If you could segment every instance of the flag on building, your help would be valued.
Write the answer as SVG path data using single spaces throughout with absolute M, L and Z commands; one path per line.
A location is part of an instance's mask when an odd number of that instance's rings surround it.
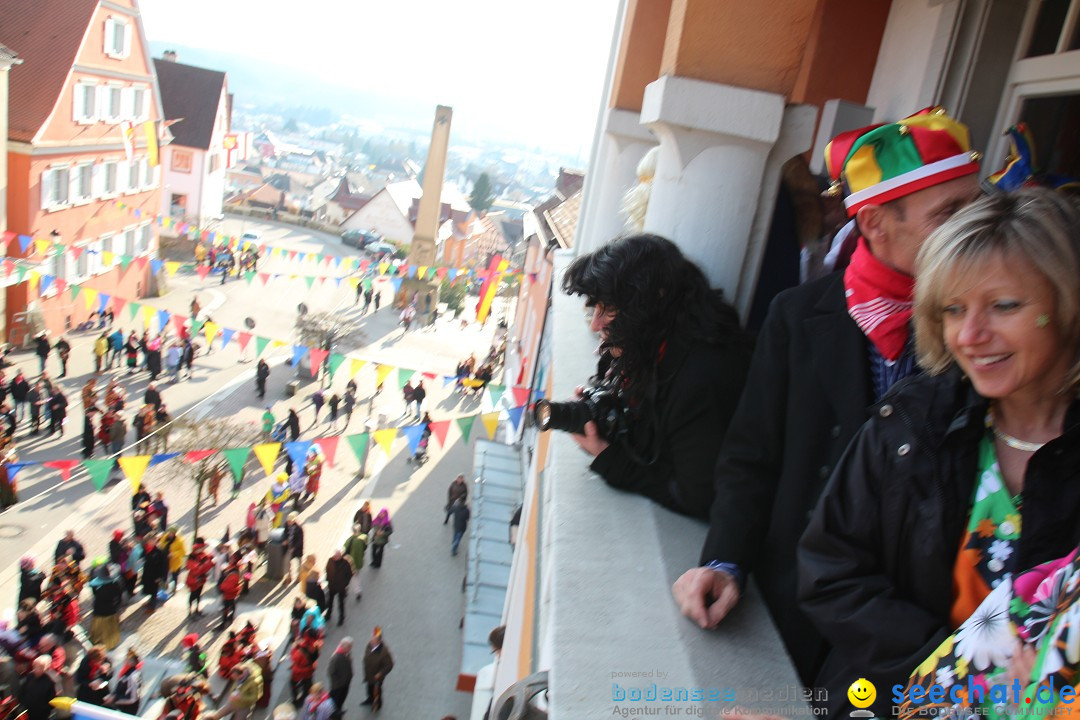
M 127 161 L 130 163 L 134 161 L 135 139 L 135 131 L 132 121 L 125 121 L 120 124 L 123 145 Z
M 490 262 L 486 278 L 480 289 L 480 297 L 477 305 L 476 314 L 477 321 L 483 323 L 488 315 L 493 298 L 499 287 L 502 278 L 502 274 L 509 266 L 509 261 L 496 254 Z
M 152 120 L 148 120 L 143 123 L 143 130 L 146 142 L 148 163 L 152 167 L 159 165 L 159 147 L 157 123 Z

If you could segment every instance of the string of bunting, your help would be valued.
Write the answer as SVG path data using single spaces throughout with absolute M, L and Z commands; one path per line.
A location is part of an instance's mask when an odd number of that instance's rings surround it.
M 191 464 L 221 453 L 236 480 L 240 480 L 249 457 L 253 454 L 267 475 L 271 475 L 282 447 L 297 466 L 303 466 L 310 449 L 315 445 L 320 449 L 328 466 L 333 467 L 340 442 L 343 437 L 358 462 L 362 467 L 372 440 L 388 457 L 392 454 L 394 442 L 401 436 L 407 441 L 410 453 L 415 453 L 428 427 L 440 446 L 445 446 L 451 425 L 457 426 L 464 442 L 468 443 L 477 419 L 489 440 L 493 439 L 502 413 L 506 413 L 516 432 L 520 427 L 526 404 L 485 413 L 479 413 L 455 419 L 413 424 L 348 435 L 334 435 L 283 443 L 271 442 L 247 446 L 124 456 L 114 459 L 67 459 L 5 463 L 9 477 L 13 483 L 17 473 L 26 468 L 38 465 L 60 472 L 63 481 L 68 481 L 73 470 L 81 466 L 88 474 L 97 491 L 101 492 L 107 483 L 113 466 L 118 465 L 131 485 L 133 493 L 138 491 L 147 468 L 178 458 Z

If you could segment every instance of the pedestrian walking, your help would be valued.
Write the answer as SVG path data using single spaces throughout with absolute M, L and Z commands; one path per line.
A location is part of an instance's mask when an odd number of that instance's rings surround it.
M 124 351 L 129 375 L 133 374 L 136 370 L 139 350 L 139 343 L 134 331 L 131 331 L 129 334 L 124 346 Z
M 66 377 L 67 373 L 67 365 L 71 350 L 71 346 L 65 337 L 61 336 L 57 341 L 55 347 L 59 359 L 61 363 L 61 374 L 57 377 Z M 44 370 L 42 374 L 44 375 Z
M 403 415 L 407 415 L 410 411 L 414 396 L 414 388 L 411 381 L 406 381 L 405 385 L 402 388 L 402 394 L 405 406 L 405 410 Z
M 377 291 L 373 291 L 374 308 L 376 312 L 379 310 L 381 302 L 381 294 Z
M 152 382 L 157 380 L 162 370 L 162 355 L 161 351 L 162 339 L 160 335 L 147 342 L 145 352 L 146 366 Z
M 292 576 L 292 563 L 294 559 L 297 563 L 298 567 L 302 561 L 304 546 L 304 533 L 303 528 L 297 520 L 298 513 L 294 511 L 289 513 L 286 520 L 284 540 L 287 564 L 285 582 L 291 582 Z
M 49 429 L 47 435 L 51 436 L 55 432 L 61 435 L 63 434 L 63 425 L 66 418 L 66 410 L 68 403 L 67 399 L 58 385 L 53 387 L 53 390 L 47 405 L 50 417 Z
M 358 602 L 362 597 L 362 589 L 360 577 L 360 572 L 364 565 L 366 551 L 368 544 L 368 535 L 363 532 L 360 524 L 353 524 L 352 533 L 345 543 L 344 552 L 351 561 L 353 572 L 350 584 L 350 589 Z
M 319 609 L 326 618 L 327 614 L 327 597 L 326 592 L 320 580 L 319 570 L 313 567 L 306 574 L 305 578 L 301 572 L 303 586 L 305 597 L 315 602 Z
M 354 571 L 351 558 L 343 554 L 341 550 L 335 550 L 327 561 L 325 569 L 327 597 L 326 616 L 327 623 L 332 620 L 333 612 L 333 604 L 336 597 L 338 603 L 338 626 L 343 625 L 345 618 L 345 601 Z
M 142 697 L 142 675 L 143 661 L 134 647 L 129 647 L 126 654 L 125 661 L 118 673 L 113 694 L 113 708 L 118 711 L 130 715 L 137 716 Z
M 426 391 L 422 379 L 417 384 L 413 390 L 412 396 L 416 409 L 416 418 L 419 419 L 422 417 L 422 405 L 426 397 Z
M 336 424 L 337 420 L 339 407 L 341 399 L 337 393 L 332 393 L 327 403 L 328 409 L 328 416 L 326 422 L 336 428 Z
M 38 356 L 40 369 L 39 374 L 43 375 L 45 372 L 47 358 L 51 350 L 51 347 L 47 337 L 47 333 L 43 331 L 36 336 L 35 343 L 35 354 Z
M 230 557 L 224 570 L 218 582 L 218 587 L 222 600 L 222 616 L 220 629 L 224 630 L 229 626 L 235 617 L 236 607 L 236 602 L 242 590 L 242 581 L 236 557 Z
M 118 328 L 108 336 L 109 345 L 108 352 L 107 366 L 110 371 L 119 360 L 123 349 L 125 339 L 122 330 Z
M 331 720 L 338 717 L 338 711 L 333 699 L 322 683 L 313 683 L 300 711 L 300 720 Z
M 467 528 L 471 513 L 468 507 L 462 499 L 457 499 L 451 508 L 451 513 L 453 517 L 453 536 L 451 546 L 451 555 L 457 556 L 458 548 Z
M 162 406 L 162 398 L 160 393 L 156 387 L 155 383 L 151 382 L 148 385 L 143 397 L 144 404 L 152 406 L 156 410 Z
M 106 333 L 102 332 L 98 338 L 94 342 L 93 350 L 95 369 L 95 374 L 99 374 L 103 371 L 109 346 L 108 338 Z
M 263 359 L 259 359 L 256 370 L 256 388 L 259 398 L 261 399 L 265 397 L 266 385 L 267 380 L 270 374 L 270 369 L 268 363 Z
M 92 615 L 89 638 L 92 643 L 103 646 L 107 651 L 118 647 L 121 638 L 119 622 L 119 612 L 121 608 L 123 589 L 118 565 L 110 563 L 103 563 L 99 560 L 95 560 L 95 565 L 91 570 L 88 584 L 93 594 Z
M 363 314 L 366 315 L 372 302 L 373 296 L 373 288 L 369 285 L 364 291 L 364 301 Z M 378 307 L 376 303 L 376 309 Z
M 179 575 L 184 566 L 187 554 L 187 548 L 176 527 L 170 527 L 163 536 L 160 542 L 161 547 L 168 554 L 169 582 L 173 592 L 178 589 L 178 583 Z
M 393 529 L 388 510 L 383 507 L 373 521 L 370 535 L 372 551 L 372 567 L 377 568 L 381 567 L 385 547 L 389 540 L 390 535 L 393 533 Z
M 31 662 L 31 670 L 21 681 L 18 691 L 19 702 L 26 711 L 28 720 L 49 720 L 53 712 L 53 708 L 50 703 L 58 695 L 58 684 L 52 669 L 50 657 L 46 655 L 39 655 Z
M 27 408 L 27 399 L 30 389 L 30 384 L 21 370 L 19 370 L 9 386 L 9 390 L 14 404 L 15 415 L 17 420 L 21 421 L 26 414 Z
M 370 502 L 365 500 L 354 515 L 353 523 L 360 526 L 360 532 L 369 535 L 373 524 L 373 519 Z
M 294 442 L 299 439 L 300 433 L 300 419 L 295 409 L 290 408 L 288 412 L 287 423 L 289 434 L 289 439 Z
M 143 546 L 143 559 L 142 576 L 143 592 L 148 598 L 146 613 L 151 614 L 156 611 L 159 601 L 159 591 L 163 588 L 168 576 L 168 557 L 165 552 L 157 543 L 152 534 L 144 539 Z
M 193 542 L 192 550 L 186 561 L 187 576 L 186 583 L 189 592 L 188 607 L 188 616 L 202 617 L 199 605 L 205 584 L 214 566 L 213 558 L 206 551 L 206 544 L 204 538 L 196 537 Z
M 353 638 L 346 636 L 340 640 L 338 645 L 328 664 L 328 677 L 329 693 L 335 704 L 335 718 L 342 717 L 345 702 L 347 698 L 354 673 L 352 656 Z
M 181 348 L 175 343 L 170 343 L 165 357 L 166 367 L 171 377 L 171 382 L 175 384 L 180 381 L 180 375 L 182 367 L 182 355 Z
M 319 414 L 325 402 L 323 393 L 321 389 L 316 389 L 311 398 L 312 404 L 314 408 L 314 417 L 312 423 L 312 427 L 317 423 Z
M 30 435 L 37 435 L 40 429 L 41 413 L 45 400 L 43 396 L 41 381 L 33 383 L 27 395 L 27 402 L 30 414 L 30 422 L 31 428 Z
M 445 507 L 445 511 L 444 526 L 448 522 L 451 516 L 452 507 L 457 500 L 467 501 L 468 493 L 468 488 L 464 474 L 458 474 L 448 487 L 448 492 L 447 503 Z
M 122 415 L 116 413 L 108 430 L 109 454 L 116 455 L 122 451 L 126 437 L 127 425 Z
M 95 407 L 91 406 L 84 412 L 84 425 L 82 437 L 82 457 L 87 460 L 93 456 L 95 444 L 95 431 L 93 417 L 97 410 Z
M 108 707 L 109 684 L 113 674 L 112 666 L 109 660 L 104 647 L 100 645 L 94 645 L 87 652 L 74 675 L 76 690 L 76 698 L 80 701 L 103 707 Z
M 344 429 L 347 429 L 351 421 L 351 417 L 355 408 L 356 400 L 355 390 L 351 389 L 347 389 L 342 399 L 342 410 L 345 416 L 345 424 Z
M 290 681 L 290 687 L 294 706 L 298 707 L 303 703 L 312 687 L 312 679 L 314 675 L 321 646 L 320 631 L 311 626 L 301 630 L 290 651 L 291 668 Z M 309 617 L 306 612 L 304 618 Z M 301 620 L 301 627 L 305 623 Z M 321 613 L 316 612 L 321 618 Z
M 383 640 L 381 627 L 375 626 L 372 637 L 365 648 L 363 663 L 365 682 L 367 686 L 367 698 L 360 704 L 372 706 L 372 710 L 379 710 L 384 702 L 382 686 L 387 674 L 392 671 L 394 664 L 390 650 Z

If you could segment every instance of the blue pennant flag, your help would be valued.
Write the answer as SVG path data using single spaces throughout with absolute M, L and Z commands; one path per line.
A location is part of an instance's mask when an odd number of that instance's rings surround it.
M 408 442 L 410 453 L 415 454 L 420 441 L 428 424 L 426 423 L 421 423 L 416 425 L 411 425 L 400 428 L 401 433 L 405 436 Z
M 298 252 L 297 255 L 297 260 L 302 263 L 306 258 L 307 254 L 303 252 Z
M 308 451 L 313 446 L 313 441 L 309 440 L 305 441 L 302 440 L 285 443 L 285 448 L 294 465 L 302 469 L 303 466 L 306 461 Z
M 99 312 L 104 312 L 104 311 L 111 299 L 110 295 L 103 293 L 99 293 Z
M 447 273 L 447 277 L 451 282 L 457 277 L 458 271 L 456 268 L 450 268 Z
M 536 400 L 539 400 L 544 398 L 545 397 L 545 393 L 541 390 L 538 389 L 533 391 L 533 395 Z
M 33 242 L 33 237 L 26 235 L 18 235 L 18 239 L 20 246 L 21 251 L 25 253 L 30 244 Z
M 134 210 L 134 214 L 136 218 L 141 218 L 142 214 L 142 213 L 141 209 L 137 208 Z
M 336 287 L 340 287 L 341 282 L 343 278 L 338 277 L 334 277 Z
M 342 258 L 339 256 L 334 256 L 333 261 L 334 259 L 335 269 L 340 267 L 342 262 Z
M 222 331 L 222 343 L 221 348 L 224 349 L 228 344 L 235 334 L 236 331 L 234 329 L 224 328 Z
M 151 259 L 151 266 L 153 275 L 157 276 L 161 271 L 164 266 L 163 260 L 155 259 Z
M 16 475 L 20 470 L 29 465 L 39 464 L 35 462 L 14 462 L 12 463 L 7 463 L 6 466 L 8 474 L 10 480 L 14 480 Z
M 518 431 L 525 407 L 525 405 L 507 409 L 510 421 L 513 425 L 515 433 Z
M 149 466 L 154 466 L 172 459 L 182 454 L 178 452 L 171 452 L 169 453 L 161 453 L 152 455 Z
M 402 283 L 402 278 L 398 277 L 392 278 L 392 285 L 393 283 L 395 298 L 399 291 Z
M 295 345 L 293 347 L 293 353 L 292 366 L 297 366 L 308 352 L 307 346 Z
M 456 381 L 458 378 L 451 376 L 443 376 L 443 387 L 447 386 L 451 383 Z
M 43 274 L 40 279 L 40 288 L 39 292 L 43 295 L 51 286 L 55 280 L 55 276 L 47 274 Z
M 408 269 L 408 277 L 411 278 L 415 278 L 416 276 L 416 267 L 411 265 Z
M 159 332 L 164 330 L 166 328 L 170 318 L 170 313 L 166 310 L 163 309 L 158 311 L 157 316 L 159 328 Z

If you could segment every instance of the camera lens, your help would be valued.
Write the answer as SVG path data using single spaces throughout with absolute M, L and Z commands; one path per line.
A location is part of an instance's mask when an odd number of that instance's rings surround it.
M 584 432 L 584 426 L 592 418 L 589 408 L 584 401 L 554 402 L 543 400 L 536 403 L 534 410 L 534 418 L 542 432 L 551 429 L 580 434 Z

